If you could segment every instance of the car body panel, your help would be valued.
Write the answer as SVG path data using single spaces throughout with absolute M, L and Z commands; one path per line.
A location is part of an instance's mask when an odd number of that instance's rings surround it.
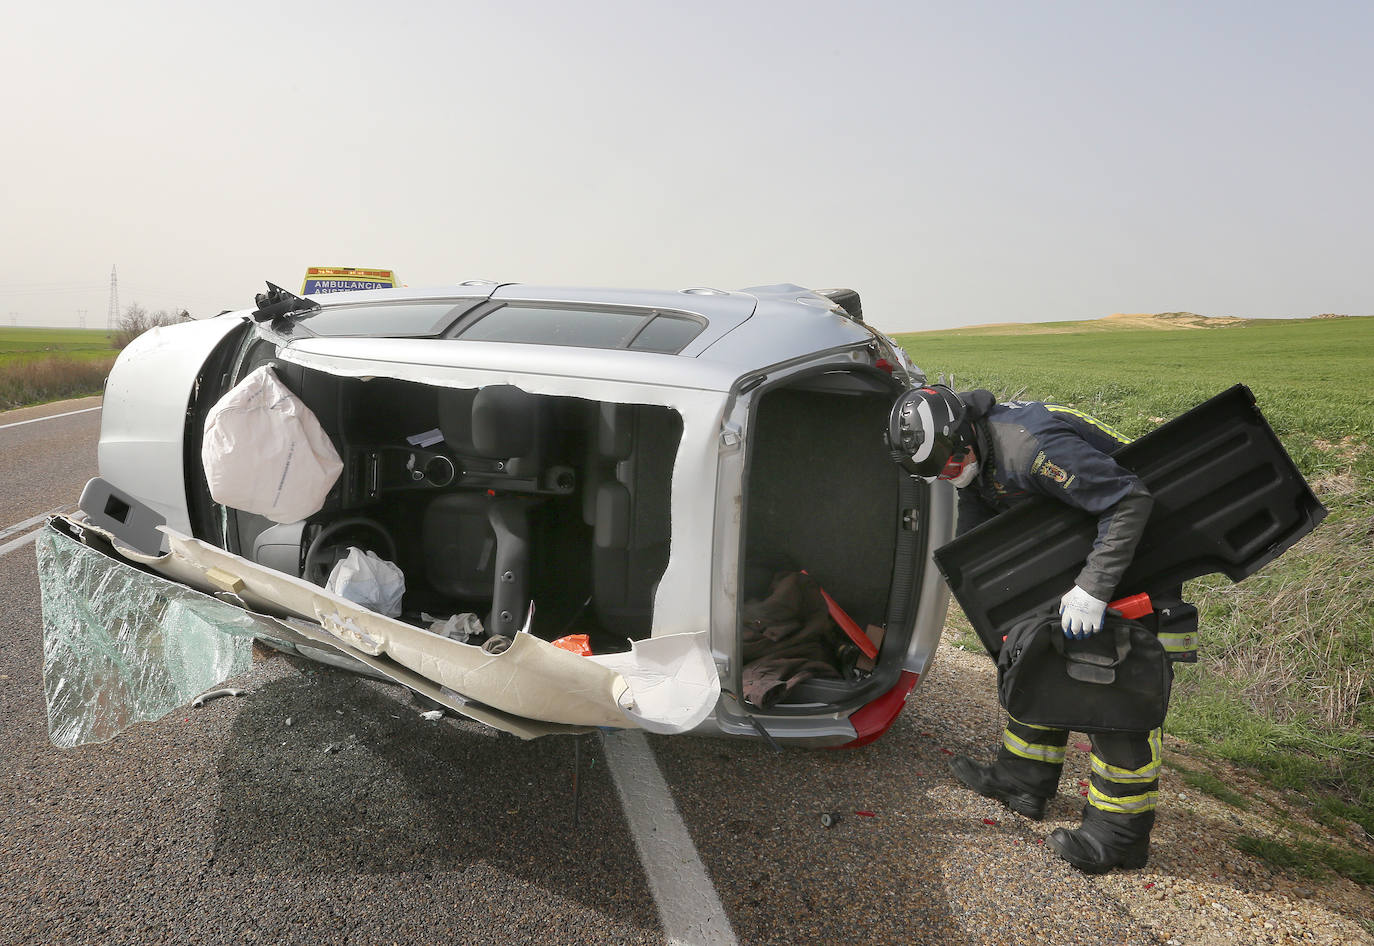
M 596 385 L 623 382 L 670 388 L 728 391 L 739 375 L 733 368 L 685 359 L 677 355 L 500 342 L 345 336 L 297 339 L 282 348 L 279 357 L 296 364 L 345 377 L 394 377 L 424 383 L 469 387 L 498 383 L 515 370 L 537 387 L 526 388 L 532 393 L 565 393 L 563 381 L 577 382 L 578 396 L 595 397 Z
M 929 580 L 921 582 L 918 602 L 913 621 L 914 627 L 925 632 L 913 635 L 902 669 L 923 678 L 934 661 L 951 595 L 950 587 L 945 581 Z M 954 534 L 957 498 L 954 487 L 946 482 L 931 485 L 923 528 L 927 531 L 926 552 L 922 571 L 934 576 L 935 551 L 948 543 Z
M 878 442 L 890 395 L 920 376 L 891 341 L 826 298 L 791 284 L 729 292 L 586 289 L 483 283 L 437 289 L 392 289 L 320 295 L 315 306 L 227 314 L 188 341 L 177 376 L 175 432 L 170 407 L 144 425 L 129 413 L 168 393 L 162 377 L 125 370 L 144 356 L 139 351 L 116 366 L 117 388 L 131 393 L 111 404 L 102 433 L 101 472 L 113 495 L 128 495 L 167 516 L 167 551 L 145 555 L 123 548 L 116 554 L 207 595 L 233 599 L 295 631 L 314 648 L 389 677 L 448 707 L 525 738 L 580 727 L 641 727 L 652 731 L 760 735 L 798 744 L 841 745 L 860 737 L 850 719 L 887 714 L 893 689 L 926 673 L 938 642 L 948 595 L 929 558 L 953 531 L 951 492 L 902 477 Z M 496 657 L 428 631 L 415 613 L 396 621 L 352 604 L 289 571 L 328 517 L 355 516 L 396 499 L 395 512 L 411 543 L 398 554 L 421 579 L 419 521 L 430 523 L 431 496 L 470 499 L 533 487 L 567 548 L 584 549 L 572 503 L 593 495 L 593 479 L 617 489 L 636 462 L 598 446 L 586 417 L 621 405 L 681 421 L 675 452 L 656 470 L 672 532 L 641 629 L 595 657 L 576 656 L 530 634 L 513 634 L 510 649 Z M 746 485 L 764 405 L 776 390 L 788 425 L 810 433 L 815 420 L 796 403 L 843 404 L 829 420 L 832 448 L 819 443 L 829 497 L 850 490 L 854 458 L 884 483 L 861 528 L 852 528 L 848 509 L 830 519 L 836 542 L 871 548 L 865 579 L 846 589 L 867 622 L 885 624 L 887 644 L 875 668 L 785 706 L 763 709 L 740 699 L 740 617 L 749 552 Z M 273 527 L 212 503 L 204 487 L 198 444 L 184 429 L 249 370 L 272 363 L 307 404 L 315 397 L 345 462 L 345 472 L 318 518 Z M 349 458 L 378 457 L 377 450 L 405 451 L 434 425 L 433 406 L 444 390 L 474 391 L 514 388 L 556 406 L 557 434 L 590 453 L 556 461 L 576 466 L 576 491 L 503 484 L 477 459 L 452 482 L 351 493 Z M 463 339 L 464 329 L 507 304 L 686 315 L 704 326 L 677 354 L 560 344 Z M 387 335 L 387 306 L 452 302 L 426 335 Z M 833 591 L 857 570 L 821 536 L 797 541 L 809 560 L 826 560 Z M 805 478 L 819 457 L 790 457 L 779 440 L 766 469 L 783 477 Z M 359 332 L 372 311 L 378 322 L 375 334 L 328 334 L 329 323 L 311 318 L 346 308 L 357 310 L 333 325 Z M 359 411 L 358 405 L 389 403 L 387 396 L 417 409 Z M 547 633 L 563 621 L 552 608 L 542 627 Z M 508 613 L 492 605 L 490 625 Z M 450 446 L 454 461 L 475 459 Z M 870 543 L 865 529 L 889 533 Z M 395 333 L 418 322 L 397 319 Z M 671 697 L 653 705 L 651 690 Z
M 159 513 L 173 530 L 190 532 L 184 468 L 186 409 L 206 360 L 231 332 L 243 328 L 243 319 L 231 315 L 151 329 L 136 338 L 120 353 L 118 371 L 111 371 L 104 393 L 101 430 L 98 448 L 98 465 L 107 478 Z
M 622 289 L 607 290 L 576 287 L 555 287 L 508 284 L 500 287 L 491 294 L 491 301 L 509 303 L 585 306 L 595 308 L 627 308 L 682 313 L 706 320 L 707 327 L 678 354 L 683 357 L 694 357 L 754 315 L 759 301 L 747 292 L 724 292 L 716 290 L 699 290 L 677 291 Z

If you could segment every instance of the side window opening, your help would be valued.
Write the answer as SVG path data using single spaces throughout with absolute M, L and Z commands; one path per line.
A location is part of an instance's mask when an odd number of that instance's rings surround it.
M 402 619 L 426 627 L 425 614 L 440 619 L 459 613 L 477 614 L 489 636 L 519 632 L 534 601 L 533 633 L 546 639 L 583 633 L 598 654 L 621 650 L 652 632 L 654 598 L 671 550 L 670 484 L 683 427 L 679 414 L 666 407 L 531 394 L 509 384 L 463 390 L 381 378 L 364 382 L 307 371 L 294 375 L 284 379 L 319 416 L 344 461 L 344 471 L 322 510 L 300 526 L 298 557 L 310 580 L 321 583 L 350 543 L 392 557 L 407 577 Z M 239 512 L 237 518 L 239 553 L 251 557 L 255 541 L 277 540 L 273 523 Z M 290 571 L 279 547 L 268 565 Z M 240 366 L 248 371 L 258 353 L 250 351 Z M 312 548 L 323 534 L 327 548 Z

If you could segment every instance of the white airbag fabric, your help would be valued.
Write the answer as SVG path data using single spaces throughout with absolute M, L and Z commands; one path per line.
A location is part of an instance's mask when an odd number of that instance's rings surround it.
M 720 679 L 710 653 L 706 632 L 701 631 L 633 641 L 631 652 L 594 656 L 586 658 L 621 674 L 627 683 L 634 704 L 621 707 L 627 716 L 644 729 L 659 734 L 675 734 L 689 731 L 702 722 L 716 705 L 720 692 Z
M 392 617 L 398 617 L 402 612 L 401 604 L 405 589 L 405 576 L 398 566 L 382 559 L 373 552 L 350 546 L 347 556 L 334 565 L 324 588 L 373 611 Z
M 206 420 L 201 457 L 211 497 L 220 504 L 266 517 L 277 522 L 297 522 L 318 511 L 342 469 L 340 457 L 312 411 L 280 382 L 269 365 L 251 372 L 213 406 Z

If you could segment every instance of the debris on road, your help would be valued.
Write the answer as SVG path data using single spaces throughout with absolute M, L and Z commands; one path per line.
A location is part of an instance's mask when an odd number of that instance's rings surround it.
M 218 688 L 206 692 L 195 698 L 192 703 L 192 706 L 197 708 L 201 707 L 210 700 L 223 696 L 236 697 L 243 696 L 246 691 L 240 688 Z

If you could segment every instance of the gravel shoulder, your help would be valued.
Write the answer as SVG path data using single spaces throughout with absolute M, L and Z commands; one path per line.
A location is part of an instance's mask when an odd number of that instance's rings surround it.
M 947 766 L 954 753 L 990 759 L 1005 719 L 995 698 L 995 669 L 985 655 L 946 645 L 888 734 L 861 750 L 773 752 L 757 741 L 652 736 L 658 760 L 740 944 L 822 943 L 981 946 L 1045 943 L 1060 946 L 1215 946 L 1219 944 L 1374 944 L 1360 921 L 1374 916 L 1372 891 L 1327 873 L 1295 878 L 1237 850 L 1231 842 L 1241 834 L 1284 838 L 1305 820 L 1303 799 L 1283 796 L 1248 780 L 1243 773 L 1209 765 L 1185 744 L 1167 739 L 1166 758 L 1195 772 L 1206 770 L 1251 800 L 1244 811 L 1193 790 L 1175 769 L 1166 767 L 1151 862 L 1144 870 L 1090 877 L 1071 868 L 1043 845 L 1053 828 L 1079 824 L 1089 770 L 1087 738 L 1074 734 L 1060 791 L 1043 822 L 1029 821 L 957 784 Z
M 1130 919 L 1159 942 L 1205 946 L 1240 943 L 1267 944 L 1299 943 L 1374 944 L 1369 925 L 1374 919 L 1374 890 L 1317 867 L 1313 876 L 1290 875 L 1234 847 L 1234 840 L 1243 835 L 1285 841 L 1299 839 L 1304 831 L 1374 854 L 1374 842 L 1355 824 L 1343 838 L 1311 818 L 1306 798 L 1278 791 L 1236 767 L 1204 759 L 1197 747 L 1166 735 L 1160 803 L 1149 865 L 1142 871 L 1115 872 L 1099 877 L 1078 876 L 1075 885 L 1113 899 Z M 957 719 L 975 720 L 985 748 L 978 757 L 990 758 L 1003 721 L 995 696 L 996 670 L 983 653 L 968 651 L 944 642 L 932 672 L 921 688 L 920 714 L 945 716 L 953 730 Z M 1036 833 L 1043 837 L 1056 827 L 1076 825 L 1089 774 L 1088 738 L 1073 734 L 1059 796 Z M 1244 810 L 1187 785 L 1176 766 L 1211 774 L 1249 802 Z M 993 802 L 979 799 L 990 818 L 1022 820 Z M 1025 858 L 1028 872 L 1038 868 L 1038 858 Z

